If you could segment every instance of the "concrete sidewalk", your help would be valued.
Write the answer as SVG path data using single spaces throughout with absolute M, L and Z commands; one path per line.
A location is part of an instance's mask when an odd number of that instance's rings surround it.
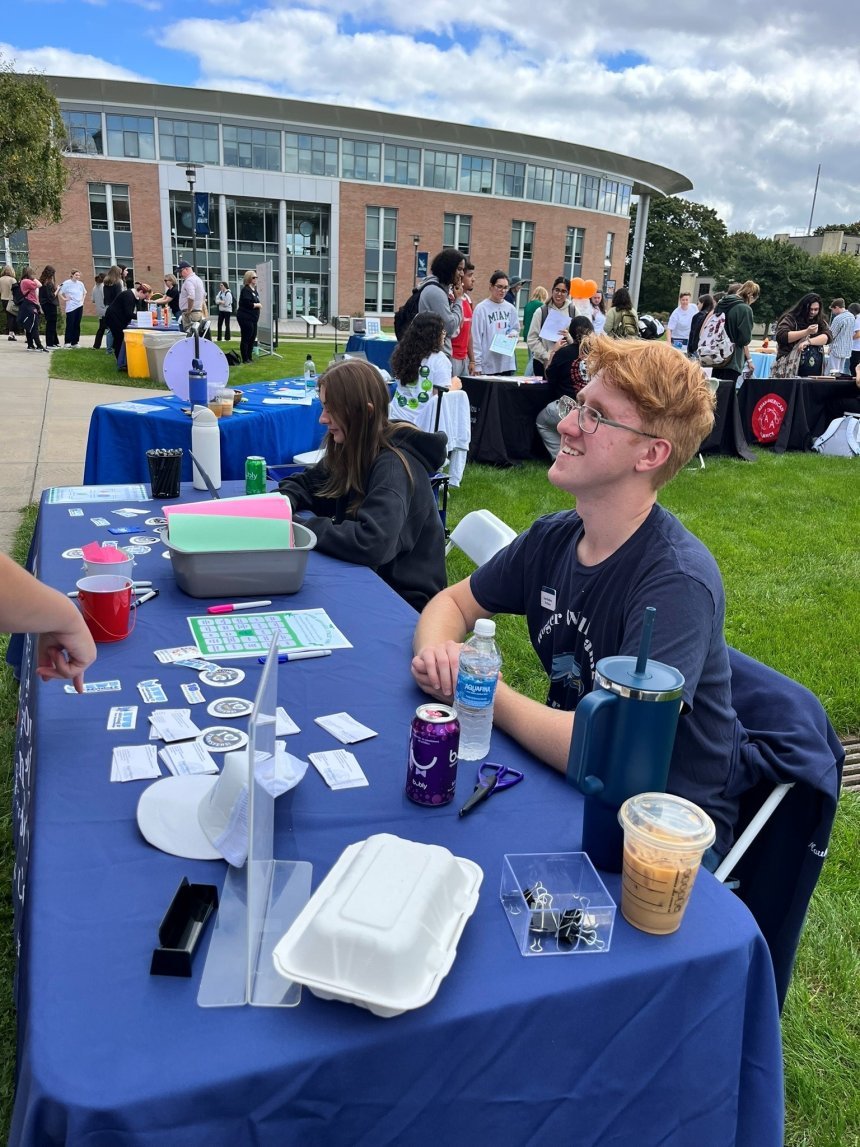
M 27 351 L 24 336 L 12 343 L 0 335 L 0 400 L 4 414 L 0 460 L 0 551 L 9 553 L 20 522 L 20 511 L 32 502 L 38 502 L 43 490 L 51 486 L 82 484 L 88 431 L 92 411 L 98 405 L 154 395 L 160 391 L 118 387 L 48 378 L 52 354 L 77 354 L 73 351 L 54 351 L 49 354 Z M 83 336 L 82 345 L 92 345 L 92 336 Z

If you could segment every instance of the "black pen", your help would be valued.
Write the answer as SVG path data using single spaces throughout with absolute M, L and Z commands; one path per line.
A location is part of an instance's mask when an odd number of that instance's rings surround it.
M 134 601 L 135 607 L 139 607 L 149 601 L 157 597 L 160 592 L 158 589 L 153 588 L 138 598 Z

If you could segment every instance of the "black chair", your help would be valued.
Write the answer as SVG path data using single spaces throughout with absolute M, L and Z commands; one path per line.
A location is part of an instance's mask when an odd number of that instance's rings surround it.
M 807 688 L 736 650 L 730 649 L 732 700 L 739 719 L 738 771 L 731 783 L 731 795 L 740 795 L 740 815 L 736 830 L 737 838 L 767 801 L 773 805 L 770 815 L 736 863 L 718 870 L 722 880 L 731 872 L 737 895 L 748 905 L 769 947 L 773 963 L 780 1009 L 784 1003 L 807 910 L 826 855 L 838 802 L 845 752 L 818 699 Z

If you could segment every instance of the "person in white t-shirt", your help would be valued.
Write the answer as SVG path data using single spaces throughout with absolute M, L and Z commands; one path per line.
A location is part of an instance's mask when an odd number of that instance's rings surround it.
M 389 412 L 389 419 L 393 421 L 409 421 L 425 429 L 435 429 L 425 424 L 433 393 L 462 389 L 460 379 L 453 376 L 451 361 L 443 351 L 446 333 L 443 320 L 437 313 L 429 311 L 417 314 L 392 353 L 390 367 L 397 381 Z
M 698 311 L 691 306 L 691 293 L 683 292 L 679 297 L 679 304 L 672 313 L 667 324 L 668 331 L 667 338 L 672 345 L 686 353 L 693 318 Z
M 79 345 L 81 321 L 87 291 L 79 270 L 72 270 L 69 278 L 62 283 L 58 293 L 58 301 L 64 307 L 65 319 L 64 348 L 70 349 Z

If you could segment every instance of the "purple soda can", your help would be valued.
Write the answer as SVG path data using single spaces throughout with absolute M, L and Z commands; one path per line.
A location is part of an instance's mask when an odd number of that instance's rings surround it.
M 419 706 L 411 725 L 405 795 L 414 802 L 426 806 L 439 806 L 449 803 L 455 795 L 460 731 L 456 710 L 450 706 L 434 702 Z

